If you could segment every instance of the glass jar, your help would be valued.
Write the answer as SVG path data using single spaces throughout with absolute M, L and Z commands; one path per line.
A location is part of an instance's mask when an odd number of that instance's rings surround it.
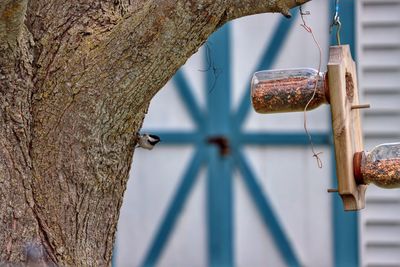
M 313 99 L 308 105 L 307 110 L 312 110 L 324 103 L 328 103 L 328 92 L 324 73 L 318 73 L 317 69 L 303 68 L 301 69 L 291 69 L 275 70 L 259 71 L 254 74 L 251 83 L 251 99 L 253 107 L 257 113 L 271 113 L 304 111 L 307 104 L 314 95 Z M 314 87 L 317 82 L 317 88 Z M 315 95 L 313 94 L 316 88 Z
M 396 188 L 400 187 L 400 143 L 390 143 L 386 144 L 383 144 L 376 147 L 370 152 L 360 152 L 356 153 L 354 159 L 355 177 L 358 183 L 364 184 L 368 184 L 372 183 L 383 188 Z

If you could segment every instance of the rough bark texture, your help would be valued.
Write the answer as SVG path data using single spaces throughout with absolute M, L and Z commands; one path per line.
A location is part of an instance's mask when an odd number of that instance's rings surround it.
M 53 0 L 49 1 L 1 0 L 0 8 L 0 262 L 42 261 L 63 266 L 109 266 L 117 222 L 136 140 L 136 134 L 140 128 L 148 105 L 152 97 L 205 41 L 212 32 L 229 20 L 246 15 L 264 12 L 280 12 L 287 15 L 289 9 L 309 0 L 141 0 L 77 1 Z

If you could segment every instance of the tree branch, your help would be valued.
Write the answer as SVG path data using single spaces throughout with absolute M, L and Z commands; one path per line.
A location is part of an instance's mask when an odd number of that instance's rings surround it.
M 286 17 L 290 18 L 291 16 L 289 10 L 294 7 L 298 6 L 310 1 L 311 0 L 262 0 L 264 1 L 256 0 L 232 0 L 234 1 L 227 1 L 230 2 L 227 7 L 227 21 L 244 16 L 262 13 L 273 12 L 277 12 L 281 13 Z

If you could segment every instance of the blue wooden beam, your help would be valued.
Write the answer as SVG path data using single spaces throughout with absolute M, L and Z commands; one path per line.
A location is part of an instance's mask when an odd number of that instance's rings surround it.
M 184 145 L 200 143 L 204 144 L 204 136 L 201 132 L 187 131 L 189 132 L 174 130 L 152 130 L 146 129 L 142 131 L 154 134 L 159 136 L 161 139 L 160 145 Z
M 231 111 L 230 107 L 231 99 L 231 92 L 230 57 L 230 38 L 229 34 L 230 24 L 227 24 L 221 28 L 208 39 L 211 46 L 210 52 L 213 68 L 206 72 L 206 94 L 208 115 L 207 122 L 207 132 L 209 135 L 222 134 L 228 135 L 230 132 L 230 121 Z
M 291 146 L 295 145 L 306 146 L 310 145 L 308 138 L 304 132 L 299 132 L 287 133 L 283 132 L 269 133 L 259 133 L 255 132 L 251 133 L 247 132 L 240 135 L 239 142 L 248 145 L 262 145 L 277 146 L 275 145 L 284 146 Z M 329 133 L 319 132 L 314 132 L 310 135 L 312 136 L 312 141 L 314 145 L 329 145 L 331 142 L 331 138 Z
M 339 194 L 332 194 L 333 200 L 333 209 L 334 253 L 334 266 L 341 267 L 343 266 L 348 267 L 355 267 L 359 266 L 358 236 L 358 224 L 357 213 L 355 212 L 344 211 L 343 204 Z M 332 169 L 332 177 L 334 177 L 333 188 L 337 188 L 337 180 L 335 164 L 335 156 L 332 148 L 332 156 L 333 160 Z
M 204 161 L 205 151 L 204 147 L 198 147 L 190 162 L 190 164 L 183 177 L 174 195 L 165 215 L 160 223 L 157 231 L 141 266 L 146 267 L 153 267 L 157 263 L 174 228 L 177 220 L 190 193 L 193 188 L 200 169 Z
M 269 145 L 273 146 L 278 145 L 309 145 L 309 141 L 304 132 L 265 132 L 267 133 L 259 132 L 246 132 L 240 134 L 236 137 L 238 142 L 245 145 Z M 166 145 L 184 145 L 200 143 L 204 144 L 206 138 L 203 133 L 192 132 L 161 130 L 145 130 L 142 132 L 148 132 L 160 136 L 162 142 L 159 144 Z M 330 133 L 321 132 L 314 132 L 311 134 L 313 143 L 316 145 L 330 145 L 332 142 Z
M 210 144 L 208 150 L 207 202 L 208 242 L 208 262 L 210 267 L 229 267 L 234 266 L 233 239 L 234 241 L 233 223 L 232 168 L 233 168 L 231 156 L 221 156 L 217 144 Z M 210 37 L 209 42 L 212 46 L 210 50 L 212 61 L 212 69 L 206 72 L 207 84 L 206 92 L 208 116 L 207 121 L 207 136 L 212 137 L 218 136 L 224 137 L 229 141 L 231 133 L 230 117 L 231 113 L 230 105 L 231 101 L 230 96 L 231 91 L 230 84 L 231 80 L 230 69 L 230 27 L 228 23 Z
M 231 157 L 227 156 L 221 156 L 216 146 L 213 146 L 208 149 L 208 165 L 207 188 L 207 210 L 208 234 L 208 252 L 209 258 L 208 262 L 210 267 L 234 267 L 233 231 L 233 191 L 232 170 L 233 166 Z
M 256 71 L 266 69 L 270 69 L 273 65 L 276 59 L 279 55 L 282 47 L 284 43 L 292 25 L 296 20 L 298 11 L 296 10 L 291 12 L 293 15 L 291 19 L 287 19 L 282 17 L 276 27 L 274 32 L 270 38 L 271 41 L 263 54 L 259 63 L 257 66 Z M 237 111 L 235 116 L 236 127 L 241 127 L 249 111 L 250 107 L 250 83 L 251 77 L 247 80 L 249 81 L 248 85 L 245 90 Z
M 258 183 L 257 180 L 245 158 L 241 151 L 237 150 L 234 155 L 235 155 L 236 163 L 241 173 L 245 183 L 245 185 L 257 209 L 258 210 L 265 225 L 269 230 L 270 233 L 273 238 L 278 249 L 287 265 L 291 267 L 297 266 L 301 266 L 300 262 L 293 247 L 288 238 L 285 234 L 285 232 L 279 220 L 277 215 L 274 211 L 272 206 L 268 198 L 262 191 L 261 187 Z
M 180 70 L 174 75 L 173 79 L 177 87 L 179 93 L 183 101 L 193 120 L 197 125 L 200 129 L 204 124 L 204 116 L 202 111 L 194 97 L 192 93 L 189 85 L 182 70 Z

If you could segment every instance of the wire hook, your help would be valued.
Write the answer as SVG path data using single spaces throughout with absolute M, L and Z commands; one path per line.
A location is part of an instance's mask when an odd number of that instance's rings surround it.
M 335 0 L 335 11 L 332 22 L 330 26 L 330 32 L 332 32 L 333 27 L 336 26 L 336 37 L 337 45 L 339 45 L 341 44 L 340 37 L 341 23 L 339 13 L 339 0 Z

